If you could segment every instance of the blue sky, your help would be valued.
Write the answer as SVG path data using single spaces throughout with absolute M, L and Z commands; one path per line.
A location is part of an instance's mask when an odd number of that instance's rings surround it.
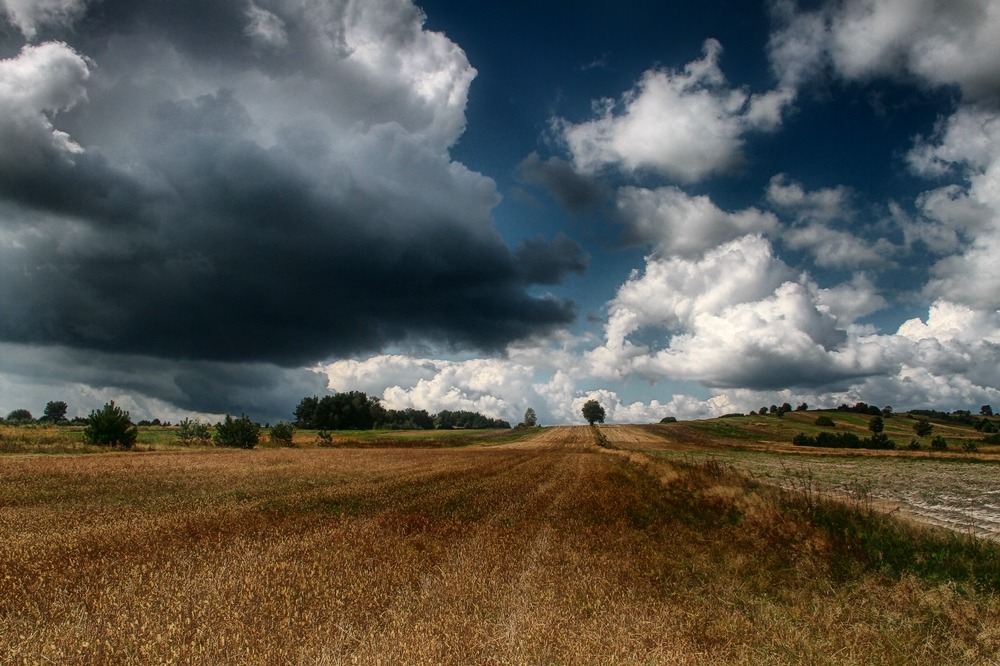
M 267 422 L 289 417 L 301 396 L 362 389 L 395 408 L 472 409 L 515 422 L 532 406 L 544 423 L 578 422 L 581 403 L 597 397 L 615 422 L 711 416 L 788 402 L 824 406 L 859 401 L 904 408 L 973 409 L 1000 401 L 1000 50 L 1000 3 L 990 0 L 686 2 L 521 2 L 225 0 L 205 5 L 107 0 L 1 0 L 0 13 L 0 413 L 63 399 L 80 415 L 112 398 L 143 419 L 245 412 Z

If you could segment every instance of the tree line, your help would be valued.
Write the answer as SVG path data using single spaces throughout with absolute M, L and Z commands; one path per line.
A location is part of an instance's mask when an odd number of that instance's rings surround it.
M 294 414 L 296 427 L 311 430 L 360 430 L 383 429 L 504 429 L 512 427 L 508 421 L 488 417 L 477 412 L 443 410 L 435 414 L 411 408 L 401 410 L 387 409 L 382 405 L 380 399 L 360 391 L 349 391 L 321 397 L 315 396 L 304 397 L 295 409 Z

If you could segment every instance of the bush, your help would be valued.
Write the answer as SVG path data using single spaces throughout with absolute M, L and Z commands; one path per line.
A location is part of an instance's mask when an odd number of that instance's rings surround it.
M 862 441 L 856 434 L 850 433 L 836 433 L 820 432 L 816 438 L 817 446 L 828 448 L 862 448 Z
M 101 446 L 120 446 L 126 449 L 133 448 L 138 435 L 138 428 L 132 424 L 129 413 L 123 410 L 110 401 L 100 410 L 95 410 L 90 413 L 83 433 L 85 441 L 89 444 Z
M 831 417 L 825 415 L 821 415 L 816 418 L 815 422 L 814 422 L 816 426 L 827 427 L 835 427 L 835 423 Z
M 913 428 L 918 437 L 924 437 L 930 435 L 933 430 L 933 425 L 925 418 L 920 418 L 914 423 Z
M 224 421 L 216 426 L 214 438 L 217 445 L 226 447 L 250 449 L 254 448 L 259 441 L 260 426 L 249 419 L 245 414 L 238 419 L 234 419 L 227 414 Z
M 907 448 L 913 451 L 920 450 L 921 446 L 919 441 L 916 438 L 912 438 Z
M 931 444 L 931 449 L 937 451 L 942 451 L 947 450 L 948 446 L 947 442 L 942 436 L 938 435 L 932 439 Z
M 895 443 L 883 432 L 872 433 L 874 434 L 870 438 L 866 438 L 862 443 L 862 447 L 865 448 L 879 450 L 891 450 L 895 449 Z
M 978 451 L 978 445 L 976 441 L 969 439 L 962 441 L 962 449 L 964 453 L 974 453 Z
M 804 433 L 800 433 L 793 438 L 793 446 L 809 446 L 827 448 L 867 449 L 890 450 L 895 448 L 895 443 L 882 433 L 876 433 L 871 437 L 863 440 L 855 434 L 846 432 L 837 433 L 821 432 L 815 437 L 808 436 Z
M 208 423 L 203 423 L 197 420 L 193 420 L 186 418 L 179 423 L 178 433 L 178 437 L 184 445 L 207 444 L 211 442 L 212 436 L 210 427 Z
M 677 423 L 677 418 L 672 416 L 668 416 L 663 418 L 658 422 L 661 424 Z
M 31 424 L 34 420 L 30 411 L 26 409 L 15 409 L 8 414 L 5 421 L 7 424 L 14 425 Z
M 282 446 L 288 447 L 292 446 L 295 427 L 290 423 L 283 421 L 279 421 L 270 429 L 269 436 L 272 443 Z

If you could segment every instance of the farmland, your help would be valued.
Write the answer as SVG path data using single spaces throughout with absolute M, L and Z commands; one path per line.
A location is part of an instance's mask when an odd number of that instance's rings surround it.
M 3 663 L 410 664 L 995 663 L 1000 656 L 1000 608 L 996 552 L 988 543 L 901 527 L 860 505 L 847 514 L 799 490 L 779 490 L 735 471 L 735 463 L 720 464 L 707 454 L 745 456 L 785 445 L 758 438 L 720 438 L 688 425 L 689 440 L 650 427 L 601 427 L 606 448 L 588 427 L 561 427 L 445 446 L 391 445 L 385 437 L 320 448 L 300 435 L 299 448 L 241 450 L 148 448 L 145 452 L 0 456 L 0 659 Z M 853 528 L 870 524 L 883 542 L 916 544 L 912 563 L 884 546 L 881 560 L 864 544 L 828 527 L 834 518 Z
M 785 487 L 804 488 L 841 496 L 865 495 L 884 510 L 964 533 L 1000 540 L 1000 446 L 980 446 L 975 454 L 962 453 L 961 442 L 981 440 L 981 435 L 969 427 L 937 424 L 936 428 L 952 443 L 948 452 L 933 452 L 924 444 L 923 450 L 905 450 L 904 445 L 913 437 L 912 420 L 903 418 L 887 419 L 887 431 L 899 442 L 897 451 L 822 450 L 790 446 L 794 432 L 815 432 L 814 414 L 790 414 L 783 419 L 746 417 L 674 424 L 663 426 L 611 426 L 603 429 L 613 445 L 667 459 L 693 461 L 718 460 L 759 480 Z M 832 412 L 839 429 L 864 433 L 868 417 Z

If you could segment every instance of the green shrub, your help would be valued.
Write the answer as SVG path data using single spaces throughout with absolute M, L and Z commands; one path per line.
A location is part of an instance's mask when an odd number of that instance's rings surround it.
M 214 440 L 218 446 L 236 448 L 253 449 L 259 441 L 260 426 L 249 419 L 245 414 L 238 419 L 234 419 L 227 414 L 224 421 L 216 426 Z
M 179 440 L 185 445 L 206 444 L 210 443 L 212 438 L 211 428 L 208 423 L 203 423 L 197 420 L 186 418 L 179 423 L 178 432 L 177 432 Z
M 921 446 L 919 441 L 915 438 L 912 438 L 907 448 L 914 451 L 920 450 Z
M 930 435 L 933 430 L 933 425 L 925 418 L 921 418 L 914 423 L 913 428 L 918 437 L 924 437 Z
M 677 423 L 677 418 L 672 416 L 668 416 L 663 418 L 658 422 L 661 424 Z
M 295 428 L 292 424 L 285 421 L 279 421 L 270 429 L 269 436 L 272 443 L 280 446 L 291 447 L 292 445 Z
M 948 446 L 947 442 L 942 436 L 938 435 L 932 439 L 931 444 L 931 449 L 937 451 L 942 451 L 947 450 Z
M 100 410 L 93 410 L 88 417 L 86 426 L 83 433 L 85 442 L 92 445 L 105 446 L 120 446 L 126 449 L 133 448 L 138 435 L 138 428 L 132 424 L 129 413 L 123 410 L 110 401 Z
M 15 409 L 8 414 L 5 421 L 7 424 L 14 425 L 20 425 L 33 423 L 34 421 L 33 417 L 30 411 L 26 409 Z
M 869 438 L 862 439 L 855 434 L 846 432 L 835 433 L 827 432 L 821 432 L 814 437 L 809 436 L 804 433 L 797 434 L 791 442 L 796 446 L 809 446 L 827 448 L 867 449 L 890 450 L 895 448 L 895 443 L 883 433 L 875 433 Z
M 816 418 L 815 422 L 814 422 L 816 426 L 827 427 L 835 427 L 835 423 L 831 417 L 825 415 L 821 415 Z
M 962 440 L 962 448 L 963 452 L 968 453 L 974 453 L 978 451 L 978 445 L 976 441 L 970 439 Z

